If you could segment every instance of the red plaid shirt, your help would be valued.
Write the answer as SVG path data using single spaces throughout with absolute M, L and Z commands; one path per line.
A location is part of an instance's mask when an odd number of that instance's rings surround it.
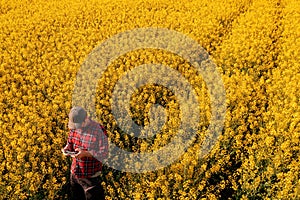
M 69 151 L 73 151 L 77 148 L 88 151 L 94 156 L 92 157 L 84 157 L 80 159 L 74 157 L 71 167 L 71 173 L 75 174 L 79 178 L 89 178 L 98 172 L 102 170 L 102 165 L 101 160 L 105 159 L 108 155 L 108 144 L 107 133 L 103 126 L 96 122 L 90 119 L 90 123 L 86 126 L 80 129 L 76 129 L 70 130 L 66 147 L 64 149 Z

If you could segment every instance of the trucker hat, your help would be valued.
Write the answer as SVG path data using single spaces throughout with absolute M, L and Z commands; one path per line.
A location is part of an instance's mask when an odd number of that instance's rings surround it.
M 79 106 L 76 106 L 72 108 L 69 114 L 69 120 L 68 127 L 71 129 L 77 129 L 81 128 L 82 124 L 86 118 L 87 114 L 87 113 L 84 108 L 83 108 Z

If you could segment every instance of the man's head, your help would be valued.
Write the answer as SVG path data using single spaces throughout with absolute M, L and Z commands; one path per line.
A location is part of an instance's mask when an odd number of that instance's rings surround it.
M 79 106 L 76 106 L 72 108 L 69 114 L 69 120 L 68 127 L 71 129 L 76 129 L 81 128 L 83 123 L 87 117 L 87 113 L 83 108 Z

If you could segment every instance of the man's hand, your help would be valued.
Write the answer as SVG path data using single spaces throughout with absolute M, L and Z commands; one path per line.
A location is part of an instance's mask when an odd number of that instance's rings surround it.
M 77 154 L 72 156 L 72 157 L 76 157 L 76 158 L 80 159 L 84 157 L 93 157 L 90 152 L 86 151 L 87 150 L 82 150 L 78 148 L 74 150 L 78 152 Z
M 66 151 L 63 147 L 61 150 L 64 156 L 70 156 L 70 154 L 66 153 Z
M 75 151 L 76 152 L 73 152 L 69 151 L 64 148 L 62 149 L 61 150 L 63 154 L 63 155 L 67 156 L 71 156 L 76 155 L 79 153 Z

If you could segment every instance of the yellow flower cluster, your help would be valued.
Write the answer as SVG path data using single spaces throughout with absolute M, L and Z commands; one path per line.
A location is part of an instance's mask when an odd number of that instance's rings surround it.
M 60 149 L 66 144 L 68 113 L 72 105 L 72 94 L 77 73 L 87 56 L 97 45 L 116 34 L 128 30 L 145 27 L 159 27 L 178 31 L 192 38 L 208 51 L 222 76 L 226 92 L 226 118 L 223 131 L 218 142 L 209 154 L 202 158 L 197 157 L 211 118 L 210 97 L 202 76 L 196 73 L 192 65 L 179 56 L 167 51 L 154 49 L 142 49 L 126 53 L 112 62 L 98 82 L 96 97 L 96 110 L 99 120 L 108 130 L 109 139 L 119 147 L 132 152 L 151 152 L 156 151 L 168 144 L 175 135 L 180 123 L 180 106 L 174 93 L 167 88 L 157 85 L 146 85 L 134 93 L 130 101 L 131 116 L 138 125 L 148 125 L 151 120 L 148 114 L 154 102 L 161 104 L 167 111 L 168 119 L 161 131 L 151 138 L 136 138 L 123 132 L 118 128 L 111 110 L 111 99 L 115 85 L 122 75 L 140 65 L 150 63 L 167 65 L 178 71 L 190 82 L 198 97 L 201 120 L 195 141 L 177 161 L 159 170 L 143 173 L 125 173 L 105 167 L 103 173 L 103 184 L 107 199 L 295 199 L 300 198 L 299 166 L 300 150 L 300 87 L 298 83 L 300 79 L 300 0 L 230 0 L 226 1 L 216 0 L 128 0 L 124 1 L 118 0 L 66 0 L 62 1 L 28 0 L 24 1 L 12 0 L 2 0 L 0 4 L 0 134 L 0 199 L 66 199 L 70 161 L 61 155 Z

